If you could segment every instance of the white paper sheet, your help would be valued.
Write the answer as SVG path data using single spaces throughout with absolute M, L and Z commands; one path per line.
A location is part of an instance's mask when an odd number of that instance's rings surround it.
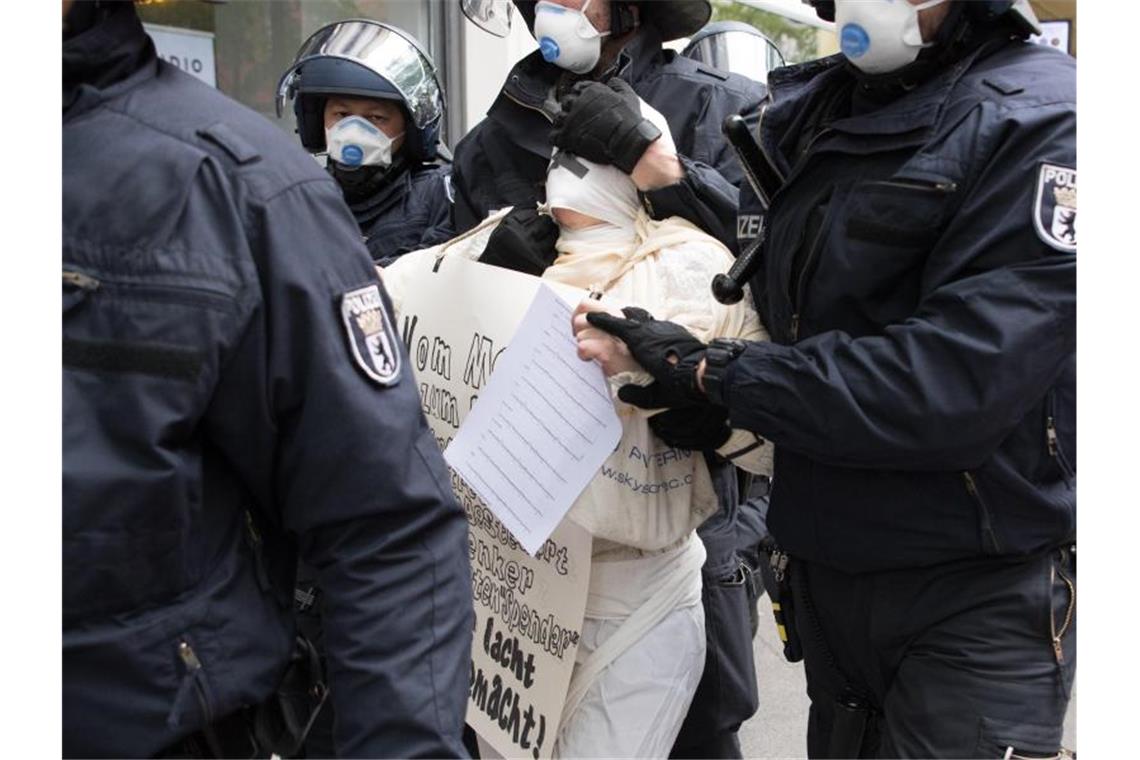
M 602 370 L 597 364 L 579 360 L 570 323 L 571 308 L 548 287 L 541 286 L 512 341 L 496 365 L 493 376 L 444 454 L 448 463 L 463 477 L 532 556 L 536 553 L 618 443 L 622 431 Z

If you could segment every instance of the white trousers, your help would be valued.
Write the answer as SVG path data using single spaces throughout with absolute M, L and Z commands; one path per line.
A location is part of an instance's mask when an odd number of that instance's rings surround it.
M 553 752 L 555 757 L 667 758 L 702 675 L 705 659 L 704 613 L 700 598 L 700 568 L 706 554 L 695 535 L 675 552 L 646 559 L 595 564 L 567 707 Z
M 672 612 L 634 646 L 617 658 L 594 683 L 561 730 L 554 751 L 555 757 L 572 758 L 666 758 L 674 743 L 702 675 L 705 659 L 704 609 L 699 603 Z M 586 619 L 583 625 L 580 647 L 592 651 L 616 630 L 621 621 Z

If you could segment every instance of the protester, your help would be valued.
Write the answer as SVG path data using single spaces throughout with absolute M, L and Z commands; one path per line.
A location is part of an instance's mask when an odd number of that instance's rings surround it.
M 706 556 L 694 529 L 718 509 L 707 463 L 716 455 L 754 471 L 770 475 L 772 446 L 746 431 L 732 434 L 723 420 L 717 452 L 689 459 L 681 480 L 695 485 L 658 494 L 634 493 L 600 471 L 568 516 L 588 529 L 594 537 L 586 615 L 556 750 L 563 757 L 665 757 L 672 747 L 704 669 L 705 653 L 700 568 Z M 558 152 L 548 173 L 545 208 L 559 222 L 558 257 L 542 278 L 602 293 L 608 303 L 658 310 L 703 335 L 730 334 L 755 340 L 766 337 L 750 304 L 723 306 L 702 285 L 731 264 L 732 256 L 722 244 L 681 218 L 652 221 L 639 203 L 636 185 L 623 171 Z M 646 414 L 617 401 L 624 437 L 607 464 L 618 468 L 634 448 L 651 452 L 668 451 L 651 431 Z M 664 118 L 641 102 L 641 113 L 667 133 Z M 619 377 L 649 383 L 649 375 Z M 599 331 L 595 340 L 614 341 Z M 602 308 L 591 299 L 583 308 Z M 661 479 L 650 471 L 647 482 Z
M 1057 757 L 1075 670 L 1075 374 L 1076 184 L 1074 60 L 1024 40 L 1038 26 L 1027 2 L 889 2 L 882 0 L 815 1 L 817 12 L 837 23 L 843 54 L 774 72 L 760 139 L 765 154 L 785 181 L 768 211 L 762 265 L 751 289 L 774 343 L 717 340 L 709 344 L 681 326 L 634 312 L 626 319 L 591 313 L 589 325 L 613 333 L 656 380 L 651 405 L 700 404 L 780 446 L 767 524 L 780 549 L 776 568 L 790 594 L 781 596 L 793 657 L 802 648 L 811 703 L 807 750 L 814 757 Z M 622 397 L 640 400 L 641 388 L 625 388 Z
M 348 757 L 460 756 L 473 620 L 466 522 L 448 487 L 448 474 L 423 415 L 382 288 L 336 183 L 268 121 L 158 58 L 130 2 L 65 2 L 63 53 L 63 191 L 62 744 L 65 757 L 212 757 L 293 756 L 323 684 L 296 646 L 291 601 L 298 552 L 318 572 L 327 603 L 326 636 L 338 752 Z
M 438 161 L 440 133 L 445 107 L 442 90 L 433 62 L 415 38 L 396 27 L 368 20 L 349 20 L 329 24 L 317 30 L 302 45 L 292 66 L 284 74 L 279 85 L 278 116 L 291 98 L 301 144 L 312 153 L 327 153 L 327 169 L 341 188 L 374 260 L 383 266 L 408 251 L 427 247 L 452 238 L 449 168 Z
M 740 113 L 754 123 L 765 88 L 739 75 L 721 72 L 664 48 L 662 43 L 696 33 L 711 16 L 708 0 L 656 0 L 649 2 L 558 0 L 551 2 L 516 0 L 515 5 L 541 46 L 514 66 L 486 117 L 455 146 L 455 230 L 462 232 L 482 223 L 492 211 L 514 207 L 496 226 L 481 261 L 539 275 L 555 259 L 558 229 L 534 210 L 541 200 L 547 168 L 555 146 L 593 162 L 616 166 L 636 182 L 640 202 L 653 220 L 683 217 L 734 250 L 738 191 L 744 173 L 720 133 L 723 119 Z M 735 468 L 716 462 L 711 469 L 721 509 L 699 528 L 707 553 L 703 592 L 709 649 L 705 675 L 673 755 L 699 757 L 740 757 L 738 727 L 757 710 L 758 698 L 749 622 L 748 569 L 736 551 L 740 497 Z M 719 435 L 719 427 L 702 425 L 699 415 L 672 412 L 654 417 L 654 425 L 690 433 L 706 428 Z M 639 114 L 638 96 L 666 117 L 667 128 L 655 126 Z M 481 0 L 463 3 L 472 20 L 479 21 Z

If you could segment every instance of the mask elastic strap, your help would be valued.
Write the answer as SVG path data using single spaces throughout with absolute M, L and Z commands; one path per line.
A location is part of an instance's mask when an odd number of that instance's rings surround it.
M 928 0 L 916 6 L 911 6 L 915 14 L 916 26 L 918 26 L 918 14 L 922 11 L 945 3 L 948 0 Z M 920 26 L 917 32 L 919 36 L 919 43 L 917 46 L 924 49 L 932 46 L 936 43 L 922 40 Z
M 612 31 L 599 32 L 593 25 L 586 16 L 586 11 L 593 0 L 587 0 L 578 11 L 582 22 L 589 27 L 591 34 L 585 38 L 598 38 L 611 35 Z M 581 31 L 579 28 L 579 33 L 581 36 Z M 936 0 L 940 2 L 944 0 Z

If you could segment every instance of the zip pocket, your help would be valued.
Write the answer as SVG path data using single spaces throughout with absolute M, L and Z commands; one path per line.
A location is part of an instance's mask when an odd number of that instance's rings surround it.
M 791 343 L 797 342 L 799 336 L 800 320 L 807 282 L 813 272 L 834 212 L 833 195 L 829 192 L 809 215 L 807 223 L 814 217 L 819 216 L 818 211 L 821 206 L 825 206 L 813 239 L 799 267 L 793 263 L 788 295 L 792 310 L 790 333 Z M 794 290 L 792 285 L 794 280 Z
M 887 248 L 927 248 L 937 239 L 944 214 L 938 210 L 945 206 L 945 198 L 957 191 L 957 184 L 950 181 L 933 181 L 905 178 L 864 182 L 858 185 L 855 192 L 857 197 L 866 196 L 866 201 L 850 210 L 843 230 L 851 238 Z M 900 211 L 906 212 L 897 219 Z M 887 200 L 875 200 L 876 196 Z
M 79 338 L 65 332 L 62 343 L 63 367 L 75 370 L 148 375 L 195 383 L 206 361 L 207 352 L 177 339 L 171 333 L 179 316 L 152 309 L 144 339 L 123 334 L 110 339 Z M 235 295 L 236 289 L 221 281 L 215 286 L 200 281 L 188 284 L 143 281 L 92 274 L 75 268 L 63 269 L 63 306 L 65 315 L 85 303 L 96 305 L 106 299 L 106 304 L 152 303 L 164 306 L 176 305 L 230 315 L 239 312 L 240 304 Z M 167 335 L 166 340 L 156 339 L 154 335 Z
M 883 188 L 890 188 L 908 191 L 928 192 L 943 195 L 948 195 L 957 191 L 958 187 L 957 183 L 950 181 L 938 181 L 909 178 L 897 178 L 888 180 L 871 181 L 866 184 L 870 187 Z
M 63 283 L 65 288 L 89 295 L 97 292 L 112 297 L 203 307 L 217 311 L 232 312 L 237 310 L 238 304 L 234 293 L 236 287 L 213 286 L 199 281 L 188 284 L 145 281 L 85 272 L 77 268 L 63 269 Z
M 1055 658 L 1058 665 L 1064 665 L 1063 641 L 1066 634 L 1071 627 L 1075 610 L 1076 598 L 1075 582 L 1067 576 L 1057 563 L 1051 562 L 1049 591 L 1050 595 L 1050 634 Z M 1068 600 L 1060 623 L 1058 623 L 1052 592 L 1059 577 L 1067 589 Z M 1065 555 L 1064 550 L 1059 550 L 1062 562 Z
M 973 474 L 968 471 L 963 471 L 963 475 L 967 492 L 977 506 L 982 537 L 983 552 L 987 552 L 986 545 L 987 539 L 993 550 L 989 553 L 1001 554 L 1001 546 L 997 538 L 991 515 L 985 502 L 981 495 Z

